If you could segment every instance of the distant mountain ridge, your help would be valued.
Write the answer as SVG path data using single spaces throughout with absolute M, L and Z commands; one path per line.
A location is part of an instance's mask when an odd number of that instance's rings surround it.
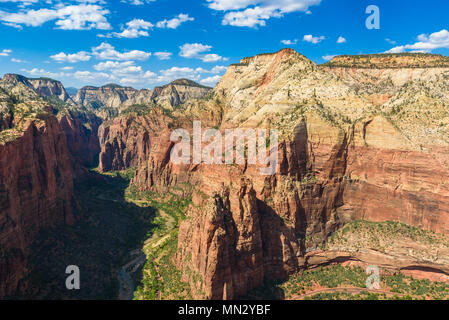
M 193 81 L 186 79 L 178 79 L 166 85 L 149 89 L 144 89 L 138 90 L 131 87 L 125 87 L 115 84 L 108 84 L 101 87 L 87 86 L 80 89 L 77 93 L 73 100 L 78 104 L 91 109 L 103 118 L 113 117 L 118 115 L 121 111 L 134 104 L 144 104 L 150 106 L 156 104 L 168 109 L 172 109 L 190 99 L 197 99 L 202 97 L 208 93 L 212 88 L 201 85 Z

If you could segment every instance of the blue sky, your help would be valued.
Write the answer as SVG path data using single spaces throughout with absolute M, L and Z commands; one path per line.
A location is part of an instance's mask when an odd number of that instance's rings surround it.
M 183 76 L 213 87 L 229 64 L 238 62 L 241 58 L 267 52 L 273 52 L 285 47 L 291 47 L 317 63 L 323 63 L 334 55 L 390 52 L 409 52 L 422 51 L 449 55 L 449 28 L 448 23 L 449 1 L 444 0 L 308 0 L 73 0 L 0 0 L 0 73 L 19 73 L 31 77 L 46 76 L 61 80 L 66 87 L 115 83 L 141 88 L 151 88 Z M 380 30 L 368 30 L 364 24 L 368 16 L 365 12 L 368 5 L 377 5 L 380 10 Z

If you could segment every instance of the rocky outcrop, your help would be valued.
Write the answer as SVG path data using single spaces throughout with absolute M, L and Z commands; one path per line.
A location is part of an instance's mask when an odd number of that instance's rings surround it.
M 92 167 L 98 165 L 98 156 L 100 152 L 100 144 L 98 134 L 99 127 L 102 123 L 102 120 L 94 114 L 89 112 L 73 110 L 68 110 L 66 113 L 59 116 L 59 122 L 66 135 L 68 147 L 74 159 L 80 164 L 86 167 Z
M 97 87 L 89 86 L 81 88 L 77 93 L 74 99 L 75 103 L 83 106 L 95 111 L 97 115 L 105 119 L 106 118 L 117 116 L 120 108 L 124 102 L 128 100 L 136 94 L 137 90 L 130 87 L 124 87 L 114 84 L 110 84 L 102 87 Z
M 39 78 L 37 79 L 28 79 L 28 80 L 35 91 L 40 95 L 46 97 L 55 97 L 64 102 L 73 102 L 71 98 L 63 86 L 61 82 L 46 78 Z
M 194 199 L 192 214 L 192 219 L 189 224 L 183 224 L 179 232 L 180 250 L 178 255 L 180 266 L 185 272 L 186 280 L 190 282 L 195 298 L 232 299 L 236 295 L 246 293 L 248 289 L 263 282 L 264 273 L 262 240 L 256 194 L 249 181 L 242 180 L 232 191 L 227 187 L 210 199 L 205 199 L 198 195 Z
M 149 140 L 148 128 L 144 124 L 136 126 L 134 116 L 117 118 L 99 128 L 98 134 L 101 147 L 101 151 L 99 157 L 99 168 L 101 171 L 124 170 L 128 168 L 137 166 L 139 154 L 143 157 L 148 156 Z
M 123 170 L 132 167 L 139 167 L 140 172 L 136 177 L 140 185 L 144 181 L 154 186 L 156 180 L 160 181 L 161 185 L 165 185 L 169 180 L 174 178 L 170 169 L 169 156 L 172 145 L 170 141 L 171 128 L 172 119 L 164 114 L 160 108 L 154 108 L 145 115 L 140 116 L 133 114 L 127 116 L 119 117 L 102 125 L 99 130 L 99 136 L 101 147 L 99 167 L 100 171 Z
M 449 67 L 449 58 L 446 56 L 436 54 L 416 53 L 401 53 L 399 54 L 389 53 L 383 54 L 359 55 L 343 55 L 332 58 L 328 63 L 324 64 L 325 66 L 336 67 L 366 69 L 389 69 L 412 68 L 434 68 Z
M 56 98 L 64 102 L 73 102 L 60 81 L 55 80 L 47 78 L 27 78 L 23 76 L 16 74 L 5 74 L 2 80 L 4 83 L 11 82 L 19 82 L 34 90 L 38 94 L 43 97 Z

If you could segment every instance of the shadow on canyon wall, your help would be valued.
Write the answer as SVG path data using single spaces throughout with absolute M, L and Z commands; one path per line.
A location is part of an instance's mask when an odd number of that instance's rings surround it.
M 122 265 L 126 263 L 131 250 L 142 247 L 148 231 L 155 227 L 151 222 L 155 215 L 155 210 L 149 207 L 143 208 L 125 201 L 125 190 L 129 184 L 129 180 L 120 176 L 105 176 L 91 171 L 87 180 L 75 186 L 77 202 L 75 212 L 80 219 L 74 226 L 58 226 L 40 231 L 30 250 L 30 256 L 27 267 L 30 271 L 29 276 L 22 280 L 19 286 L 17 296 L 10 298 L 29 299 L 117 299 L 119 290 L 118 286 L 117 275 Z M 69 275 L 65 273 L 68 265 L 77 265 L 80 270 L 80 290 L 68 290 L 65 285 L 66 279 Z

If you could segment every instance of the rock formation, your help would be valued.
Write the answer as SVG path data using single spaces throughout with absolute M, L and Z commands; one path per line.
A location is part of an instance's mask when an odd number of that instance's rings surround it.
M 449 200 L 447 154 L 449 150 L 447 127 L 448 111 L 447 68 L 430 66 L 421 70 L 397 69 L 386 72 L 388 81 L 371 80 L 373 85 L 393 83 L 390 87 L 384 88 L 385 100 L 382 104 L 348 80 L 355 75 L 368 78 L 365 68 L 359 71 L 353 68 L 332 70 L 327 66 L 318 66 L 292 50 L 283 50 L 278 53 L 243 59 L 240 64 L 231 66 L 214 90 L 214 99 L 221 101 L 225 113 L 221 123 L 215 123 L 220 128 L 278 128 L 282 137 L 279 146 L 279 165 L 273 177 L 262 177 L 255 166 L 248 165 L 232 170 L 227 166 L 209 166 L 205 165 L 195 168 L 194 176 L 201 177 L 188 218 L 180 228 L 178 262 L 196 297 L 217 299 L 235 298 L 267 280 L 283 279 L 309 263 L 307 254 L 321 246 L 333 232 L 353 219 L 376 221 L 397 221 L 426 230 L 449 234 Z M 425 119 L 421 118 L 422 111 L 426 113 Z
M 137 90 L 130 87 L 124 87 L 114 84 L 110 84 L 99 88 L 90 86 L 81 88 L 74 99 L 75 102 L 94 111 L 98 115 L 104 119 L 114 117 L 120 114 L 123 110 L 132 105 L 141 104 L 150 106 L 156 104 L 168 109 L 175 107 L 189 99 L 197 99 L 202 97 L 208 93 L 211 89 L 186 79 L 178 79 L 167 85 L 150 90 L 147 89 Z
M 348 246 L 328 246 L 330 237 L 353 220 L 366 220 L 376 222 L 394 221 L 441 234 L 449 235 L 449 58 L 426 54 L 351 56 L 336 57 L 330 63 L 319 66 L 291 49 L 251 57 L 231 66 L 213 91 L 184 79 L 153 90 L 141 90 L 113 85 L 81 88 L 71 104 L 55 107 L 59 123 L 48 112 L 50 97 L 63 101 L 60 90 L 44 88 L 42 83 L 20 78 L 0 82 L 0 123 L 4 148 L 17 143 L 29 144 L 33 141 L 52 141 L 56 142 L 34 142 L 20 152 L 33 152 L 47 160 L 48 144 L 57 149 L 49 159 L 58 169 L 53 176 L 47 174 L 50 163 L 39 161 L 13 164 L 31 170 L 32 182 L 20 182 L 25 186 L 51 185 L 46 202 L 41 204 L 38 199 L 29 200 L 31 209 L 37 203 L 45 224 L 72 219 L 66 205 L 71 197 L 69 157 L 76 158 L 77 163 L 90 166 L 99 151 L 99 169 L 103 171 L 119 170 L 135 167 L 136 173 L 132 183 L 140 189 L 164 193 L 174 188 L 194 187 L 193 201 L 179 231 L 176 261 L 195 298 L 216 299 L 235 299 L 267 281 L 282 280 L 298 270 L 345 259 L 371 263 L 378 258 L 385 266 L 394 267 L 393 259 L 398 260 L 397 269 L 406 269 L 413 265 L 448 273 L 447 260 L 409 253 L 406 249 L 419 250 L 420 245 L 402 243 L 380 254 L 368 248 L 357 251 Z M 278 161 L 274 176 L 260 175 L 261 166 L 247 163 L 234 165 L 174 164 L 169 157 L 176 143 L 169 139 L 174 129 L 183 128 L 191 133 L 194 120 L 200 120 L 204 129 L 214 128 L 224 135 L 226 129 L 277 129 L 279 133 Z M 1 268 L 16 268 L 21 271 L 4 280 L 13 287 L 23 273 L 27 242 L 20 239 L 20 233 L 0 232 L 0 240 L 18 236 L 18 249 Z M 2 185 L 0 179 L 0 206 L 11 208 L 12 182 Z M 20 222 L 7 220 L 21 215 L 15 208 L 12 213 L 4 215 L 3 230 L 13 230 Z M 0 170 L 11 175 L 19 170 L 2 164 Z M 41 194 L 40 189 L 31 188 L 27 196 Z M 47 217 L 57 214 L 48 207 L 58 208 L 59 217 L 53 220 Z M 62 175 L 63 187 L 54 189 Z M 48 99 L 36 99 L 38 92 Z M 10 179 L 22 179 L 20 174 Z
M 60 223 L 74 223 L 74 218 L 71 207 L 75 204 L 73 196 L 73 173 L 65 134 L 57 120 L 52 114 L 49 104 L 25 84 L 22 78 L 6 76 L 0 82 L 3 93 L 1 98 L 2 110 L 8 109 L 6 125 L 4 121 L 0 137 L 0 297 L 4 297 L 15 293 L 19 286 L 27 286 L 21 280 L 28 272 L 26 268 L 29 251 L 29 247 L 38 231 L 45 227 L 53 226 Z

